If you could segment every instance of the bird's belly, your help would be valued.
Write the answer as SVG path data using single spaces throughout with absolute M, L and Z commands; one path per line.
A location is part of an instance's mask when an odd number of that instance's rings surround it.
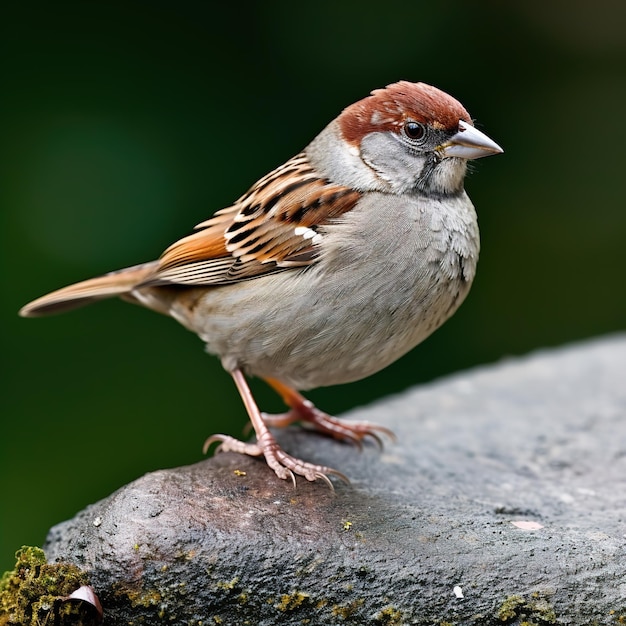
M 185 301 L 175 297 L 170 308 L 172 316 L 197 333 L 206 343 L 208 351 L 219 356 L 226 370 L 238 368 L 259 377 L 273 377 L 302 390 L 358 380 L 379 371 L 416 346 L 454 313 L 467 294 L 474 276 L 479 247 L 476 215 L 466 195 L 440 202 L 426 202 L 419 198 L 410 201 L 371 194 L 359 210 L 353 209 L 350 220 L 341 221 L 324 231 L 324 252 L 315 264 L 305 268 L 291 269 L 226 286 L 194 289 Z
M 240 368 L 250 375 L 276 378 L 300 390 L 359 380 L 381 370 L 417 345 L 448 319 L 458 307 L 469 290 L 469 283 L 459 278 L 445 279 L 435 270 L 429 277 L 421 273 L 415 285 L 381 284 L 368 279 L 351 280 L 350 276 L 336 276 L 333 281 L 321 280 L 312 286 L 311 271 L 284 272 L 230 286 L 207 290 L 198 299 L 194 308 L 173 306 L 172 315 L 205 340 L 208 352 L 218 355 L 227 371 Z

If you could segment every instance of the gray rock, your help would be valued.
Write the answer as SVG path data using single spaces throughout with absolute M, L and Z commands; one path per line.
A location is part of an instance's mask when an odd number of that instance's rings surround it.
M 338 485 L 334 494 L 323 484 L 300 480 L 297 489 L 277 479 L 262 461 L 225 453 L 195 465 L 148 474 L 52 529 L 45 547 L 49 559 L 70 561 L 87 570 L 103 604 L 107 624 L 340 624 L 617 624 L 626 622 L 626 336 L 616 336 L 586 344 L 545 352 L 457 375 L 352 413 L 349 418 L 370 420 L 394 429 L 399 440 L 380 453 L 373 444 L 362 451 L 295 428 L 280 432 L 280 442 L 294 455 L 338 468 L 352 478 L 352 486 Z

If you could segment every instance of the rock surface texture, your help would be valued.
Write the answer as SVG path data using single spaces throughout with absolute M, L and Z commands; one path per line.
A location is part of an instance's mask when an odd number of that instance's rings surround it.
M 363 451 L 293 427 L 278 434 L 284 448 L 299 457 L 335 467 L 351 477 L 352 486 L 338 485 L 334 494 L 322 483 L 298 482 L 298 488 L 278 479 L 262 461 L 228 453 L 187 467 L 150 473 L 52 529 L 44 549 L 49 559 L 73 562 L 87 571 L 103 605 L 106 624 L 365 625 L 622 624 L 626 622 L 626 335 L 608 338 L 480 368 L 408 392 L 347 416 L 376 422 L 395 430 L 399 440 L 381 452 L 368 444 Z

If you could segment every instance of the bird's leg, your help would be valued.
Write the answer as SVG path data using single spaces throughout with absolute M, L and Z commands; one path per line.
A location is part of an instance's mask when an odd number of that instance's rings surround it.
M 291 478 L 295 486 L 296 482 L 295 475 L 301 475 L 311 482 L 319 479 L 323 480 L 332 488 L 329 476 L 335 476 L 348 484 L 348 480 L 341 472 L 325 466 L 308 463 L 287 454 L 279 445 L 265 423 L 243 374 L 238 368 L 231 373 L 247 411 L 257 438 L 256 443 L 247 443 L 226 435 L 214 435 L 208 438 L 204 445 L 205 454 L 213 442 L 220 442 L 218 451 L 230 451 L 253 456 L 264 456 L 268 465 L 276 474 L 281 479 Z
M 278 380 L 271 378 L 263 379 L 279 394 L 285 403 L 291 409 L 285 414 L 275 415 L 262 414 L 262 418 L 266 425 L 280 427 L 302 421 L 309 423 L 317 430 L 338 439 L 349 441 L 362 448 L 363 438 L 370 437 L 382 448 L 382 441 L 380 435 L 385 435 L 394 441 L 395 435 L 387 428 L 363 421 L 352 421 L 341 420 L 325 413 L 317 408 L 297 391 Z

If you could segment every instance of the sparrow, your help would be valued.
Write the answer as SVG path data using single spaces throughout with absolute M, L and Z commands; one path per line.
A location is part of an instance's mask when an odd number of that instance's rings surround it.
M 466 109 L 450 95 L 428 84 L 400 81 L 378 90 L 344 109 L 304 150 L 256 182 L 242 197 L 196 226 L 195 231 L 169 246 L 158 260 L 123 269 L 57 290 L 24 306 L 19 313 L 27 318 L 65 311 L 105 298 L 118 297 L 172 317 L 201 338 L 208 352 L 218 356 L 237 387 L 255 433 L 257 441 L 243 441 L 220 433 L 208 438 L 204 450 L 217 441 L 221 450 L 262 457 L 280 479 L 323 480 L 332 487 L 331 476 L 348 482 L 341 471 L 292 457 L 279 446 L 270 428 L 300 422 L 333 437 L 360 444 L 367 436 L 380 443 L 380 435 L 393 435 L 387 428 L 368 423 L 342 420 L 326 414 L 301 395 L 301 391 L 360 380 L 384 368 L 423 341 L 455 312 L 467 295 L 474 278 L 479 251 L 479 234 L 476 212 L 463 187 L 468 161 L 504 151 L 474 126 Z M 262 414 L 252 395 L 246 377 L 261 377 L 281 396 L 289 410 L 281 415 Z

